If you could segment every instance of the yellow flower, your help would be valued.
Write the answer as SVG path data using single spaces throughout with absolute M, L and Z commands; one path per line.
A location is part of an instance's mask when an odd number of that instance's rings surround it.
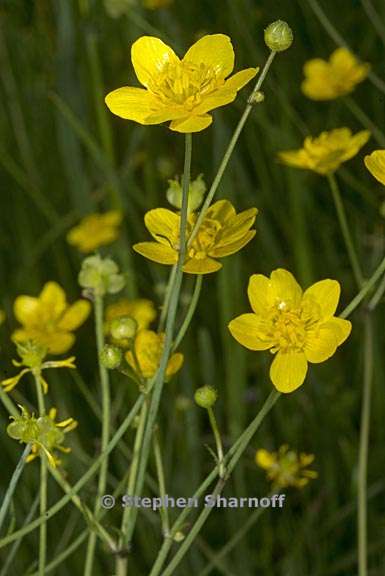
M 355 86 L 364 80 L 369 73 L 370 65 L 366 63 L 360 63 L 350 51 L 345 48 L 337 48 L 331 55 L 329 61 L 318 58 L 310 60 L 304 65 L 304 72 L 305 78 L 302 84 L 302 91 L 308 98 L 319 101 L 326 100 L 331 100 L 350 93 L 354 90 Z
M 56 422 L 56 418 L 57 412 L 56 408 L 52 408 L 47 415 L 37 418 L 32 414 L 31 416 L 26 408 L 20 406 L 21 410 L 21 414 L 16 417 L 11 417 L 12 421 L 7 428 L 7 432 L 10 437 L 18 440 L 22 443 L 31 443 L 31 452 L 27 458 L 28 463 L 44 452 L 51 466 L 55 468 L 61 462 L 54 453 L 55 449 L 68 454 L 72 449 L 63 447 L 64 435 L 77 427 L 77 423 L 74 419 L 69 418 L 61 422 Z
M 28 340 L 34 340 L 46 346 L 50 354 L 62 354 L 70 349 L 74 343 L 75 337 L 72 332 L 82 325 L 90 313 L 90 303 L 85 300 L 79 300 L 70 306 L 67 302 L 64 290 L 55 282 L 47 282 L 38 297 L 23 295 L 17 297 L 14 304 L 14 313 L 17 319 L 23 326 L 15 330 L 12 337 L 15 342 L 22 342 Z
M 385 150 L 377 150 L 366 156 L 364 160 L 366 167 L 373 176 L 381 183 L 385 186 Z
M 307 468 L 314 460 L 314 454 L 299 453 L 288 449 L 288 445 L 284 445 L 276 452 L 270 452 L 264 449 L 259 449 L 256 453 L 256 464 L 266 471 L 268 480 L 272 482 L 274 489 L 280 489 L 290 487 L 302 488 L 307 485 L 310 479 L 314 479 L 318 477 L 318 473 Z
M 88 253 L 94 251 L 101 246 L 110 244 L 118 238 L 119 234 L 119 229 L 122 219 L 122 213 L 118 211 L 110 211 L 103 214 L 91 214 L 84 217 L 79 224 L 70 230 L 67 235 L 67 239 L 68 243 L 78 248 L 79 252 Z
M 143 0 L 143 6 L 146 8 L 154 10 L 161 8 L 166 7 L 172 4 L 173 0 Z
M 256 232 L 250 229 L 254 223 L 257 212 L 257 208 L 252 208 L 237 214 L 231 203 L 225 200 L 219 200 L 208 209 L 201 225 L 187 252 L 185 263 L 183 268 L 184 272 L 195 274 L 205 274 L 219 270 L 223 266 L 215 259 L 233 254 L 246 245 L 254 236 Z M 153 261 L 164 264 L 173 265 L 177 262 L 178 257 L 179 243 L 180 215 L 167 209 L 160 208 L 148 211 L 145 216 L 145 225 L 156 242 L 144 242 L 133 245 L 135 251 Z M 197 217 L 196 213 L 191 213 L 188 218 L 187 233 L 187 239 L 190 235 Z
M 118 88 L 107 95 L 105 101 L 111 112 L 123 118 L 147 125 L 171 121 L 170 129 L 179 132 L 188 133 L 201 131 L 212 123 L 211 110 L 233 102 L 239 90 L 255 76 L 258 70 L 254 68 L 245 69 L 228 78 L 234 67 L 234 51 L 229 37 L 223 34 L 205 35 L 196 42 L 187 52 L 181 61 L 172 49 L 156 37 L 144 36 L 140 38 L 132 45 L 131 52 L 132 63 L 138 80 L 146 89 L 128 86 Z
M 134 319 L 137 323 L 139 329 L 146 329 L 155 320 L 157 313 L 153 302 L 147 299 L 137 299 L 131 300 L 125 298 L 107 306 L 106 311 L 106 327 L 108 332 L 110 323 L 113 319 L 128 316 Z
M 134 354 L 130 351 L 126 352 L 125 357 L 130 366 L 138 376 L 148 379 L 154 376 L 158 369 L 163 349 L 165 337 L 163 333 L 159 334 L 153 331 L 147 330 L 142 330 L 137 333 L 134 345 Z M 179 371 L 183 363 L 183 354 L 179 353 L 173 353 L 168 362 L 166 372 L 166 379 L 168 380 Z
M 341 128 L 326 132 L 322 132 L 318 137 L 307 137 L 304 142 L 303 148 L 296 150 L 292 150 L 280 152 L 278 156 L 281 161 L 290 166 L 311 170 L 319 174 L 324 175 L 330 174 L 339 168 L 342 163 L 354 157 L 370 138 L 370 132 L 365 130 L 358 132 L 354 136 L 349 128 Z
M 307 289 L 304 293 L 291 273 L 283 269 L 277 269 L 271 273 L 270 278 L 260 274 L 251 276 L 249 281 L 248 296 L 253 312 L 241 315 L 230 322 L 229 329 L 233 337 L 241 344 L 251 350 L 270 350 L 275 356 L 270 369 L 270 377 L 274 385 L 280 392 L 288 393 L 293 391 L 303 384 L 306 376 L 308 363 L 320 363 L 326 361 L 347 338 L 351 331 L 351 322 L 334 316 L 340 296 L 340 286 L 337 281 L 328 279 L 317 282 Z

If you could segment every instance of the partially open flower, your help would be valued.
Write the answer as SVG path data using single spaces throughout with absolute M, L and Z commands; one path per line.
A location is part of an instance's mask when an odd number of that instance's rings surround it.
M 289 487 L 302 488 L 307 485 L 310 480 L 318 477 L 317 472 L 307 468 L 314 462 L 314 455 L 301 452 L 301 453 L 292 450 L 285 444 L 276 452 L 270 452 L 264 449 L 259 449 L 256 453 L 256 464 L 266 471 L 268 480 L 272 482 L 273 489 L 281 489 Z
M 84 217 L 79 224 L 70 230 L 67 235 L 67 239 L 68 243 L 76 247 L 80 252 L 87 253 L 93 252 L 99 247 L 110 244 L 118 238 L 119 234 L 119 229 L 122 219 L 122 213 L 118 211 L 110 211 L 103 214 L 90 214 Z
M 206 185 L 203 179 L 203 175 L 201 173 L 195 180 L 190 181 L 188 196 L 188 213 L 195 211 L 199 208 L 203 200 L 204 195 L 206 191 Z M 178 177 L 169 181 L 169 187 L 166 193 L 168 202 L 176 208 L 181 209 L 183 192 L 182 188 L 183 182 L 183 176 L 181 182 Z
M 302 84 L 302 91 L 308 98 L 319 101 L 326 100 L 331 100 L 350 93 L 353 91 L 357 84 L 361 83 L 368 75 L 370 68 L 369 64 L 359 62 L 355 57 L 348 49 L 342 47 L 335 50 L 331 55 L 329 61 L 318 58 L 310 60 L 304 65 L 304 72 L 305 78 Z
M 98 254 L 93 256 L 89 256 L 83 260 L 81 269 L 78 276 L 79 284 L 94 296 L 103 296 L 108 293 L 113 294 L 117 293 L 124 287 L 125 281 L 123 275 L 119 273 L 119 268 L 115 261 L 110 258 L 103 258 Z
M 123 118 L 147 125 L 156 124 L 171 121 L 170 129 L 182 133 L 198 132 L 208 127 L 212 122 L 212 116 L 207 112 L 235 101 L 238 91 L 254 77 L 258 70 L 254 68 L 245 69 L 231 76 L 234 66 L 234 51 L 229 37 L 223 34 L 205 35 L 187 51 L 182 61 L 173 50 L 158 38 L 147 36 L 140 37 L 132 46 L 131 53 L 132 63 L 138 80 L 146 89 L 126 86 L 115 90 L 107 95 L 105 101 L 111 112 Z
M 216 202 L 208 209 L 197 234 L 188 248 L 185 263 L 183 268 L 184 272 L 195 274 L 204 274 L 214 272 L 220 269 L 222 265 L 217 259 L 233 254 L 245 246 L 254 236 L 257 231 L 249 229 L 253 226 L 258 211 L 254 207 L 237 214 L 231 203 L 225 199 Z M 143 242 L 134 245 L 133 250 L 155 262 L 170 265 L 176 264 L 178 258 L 179 244 L 180 214 L 163 208 L 149 210 L 145 216 L 145 225 L 156 242 Z M 197 218 L 197 213 L 191 213 L 188 218 L 187 233 L 187 240 L 191 234 Z
M 140 330 L 135 339 L 133 351 L 127 351 L 125 357 L 129 365 L 140 378 L 148 379 L 154 376 L 158 369 L 163 351 L 165 334 L 161 333 L 157 333 L 149 330 Z M 179 353 L 173 353 L 169 359 L 166 370 L 166 379 L 169 379 L 181 369 L 183 362 L 183 354 Z
M 354 157 L 367 142 L 370 137 L 370 132 L 366 130 L 361 131 L 353 135 L 350 129 L 346 128 L 341 128 L 327 132 L 323 132 L 317 137 L 307 137 L 304 142 L 303 148 L 295 150 L 283 151 L 278 154 L 278 158 L 285 164 L 298 168 L 311 170 L 321 175 L 326 175 L 334 172 L 339 168 L 341 164 Z
M 39 455 L 44 454 L 47 458 L 50 465 L 54 468 L 61 463 L 54 451 L 58 450 L 66 454 L 72 450 L 63 446 L 65 435 L 77 427 L 77 423 L 73 418 L 68 418 L 61 422 L 56 422 L 56 416 L 57 412 L 56 408 L 52 408 L 47 415 L 37 418 L 32 414 L 31 416 L 27 409 L 21 406 L 21 415 L 10 418 L 14 421 L 7 426 L 7 432 L 10 437 L 26 444 L 30 443 L 32 445 L 30 454 L 27 458 L 28 462 L 33 460 Z

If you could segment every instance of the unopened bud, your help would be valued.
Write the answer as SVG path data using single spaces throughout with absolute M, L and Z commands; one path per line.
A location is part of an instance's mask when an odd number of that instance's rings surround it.
M 104 368 L 112 370 L 118 368 L 121 363 L 122 359 L 122 351 L 118 348 L 114 346 L 109 345 L 105 345 L 101 351 L 99 359 Z
M 135 336 L 137 329 L 137 323 L 135 319 L 129 316 L 123 316 L 113 319 L 111 322 L 110 329 L 110 333 L 114 340 L 121 340 L 125 339 L 130 340 Z
M 119 292 L 124 286 L 125 281 L 123 277 L 120 273 L 117 265 L 111 258 L 101 258 L 98 254 L 84 259 L 78 278 L 80 286 L 98 296 L 102 296 L 108 293 L 113 294 Z
M 190 183 L 188 195 L 188 213 L 192 212 L 198 209 L 202 202 L 207 188 L 201 173 L 196 179 L 191 181 Z M 176 208 L 181 209 L 183 192 L 182 190 L 183 186 L 183 178 L 180 183 L 179 178 L 169 180 L 169 187 L 166 193 L 168 202 Z
M 196 404 L 201 407 L 207 409 L 212 407 L 215 403 L 217 399 L 217 391 L 213 387 L 209 386 L 204 386 L 196 390 L 194 397 Z
M 266 44 L 271 51 L 279 52 L 287 50 L 291 45 L 293 41 L 293 33 L 290 27 L 286 22 L 281 20 L 277 20 L 269 25 L 265 30 L 264 35 L 264 39 Z

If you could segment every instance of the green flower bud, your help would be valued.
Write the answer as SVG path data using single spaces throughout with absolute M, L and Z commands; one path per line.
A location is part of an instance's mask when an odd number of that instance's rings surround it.
M 113 294 L 119 292 L 124 286 L 125 282 L 123 276 L 119 273 L 119 269 L 116 263 L 111 258 L 101 258 L 100 255 L 94 255 L 86 258 L 83 262 L 78 278 L 79 285 L 98 296 L 102 296 L 108 293 Z
M 194 399 L 197 405 L 203 408 L 207 409 L 212 407 L 215 403 L 217 399 L 217 391 L 213 387 L 209 386 L 204 386 L 198 389 L 197 389 L 194 395 Z
M 113 319 L 110 326 L 110 333 L 114 340 L 119 340 L 126 339 L 131 340 L 135 336 L 137 329 L 137 323 L 135 319 L 129 316 L 123 316 L 118 318 Z
M 207 188 L 203 179 L 203 175 L 201 174 L 194 180 L 190 182 L 188 204 L 188 213 L 192 212 L 198 209 L 202 202 Z M 183 192 L 182 188 L 183 184 L 183 178 L 180 183 L 179 178 L 173 180 L 169 180 L 169 187 L 166 193 L 168 202 L 176 208 L 181 209 Z
M 264 39 L 266 44 L 271 51 L 279 52 L 287 50 L 291 45 L 293 41 L 293 33 L 290 27 L 286 22 L 281 20 L 277 20 L 269 25 L 265 30 L 264 35 Z
M 99 359 L 102 365 L 107 369 L 112 370 L 118 368 L 122 361 L 122 351 L 118 348 L 114 346 L 109 345 L 105 345 L 102 350 L 100 354 Z
M 33 340 L 29 340 L 24 342 L 16 343 L 17 351 L 22 361 L 22 364 L 27 367 L 32 369 L 40 367 L 44 359 L 47 354 L 47 348 L 43 345 Z
M 37 440 L 39 433 L 40 428 L 37 420 L 32 414 L 32 417 L 24 407 L 20 406 L 21 414 L 16 416 L 11 417 L 13 421 L 8 425 L 7 430 L 7 434 L 13 439 L 26 443 L 32 442 Z

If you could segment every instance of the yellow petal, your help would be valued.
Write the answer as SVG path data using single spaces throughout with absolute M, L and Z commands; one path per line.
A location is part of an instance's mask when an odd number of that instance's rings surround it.
M 121 223 L 123 218 L 123 214 L 121 211 L 117 210 L 111 210 L 101 215 L 101 219 L 104 225 L 113 226 L 119 226 Z
M 261 317 L 251 313 L 241 315 L 230 322 L 228 327 L 233 337 L 242 345 L 251 350 L 267 350 L 273 346 L 273 341 L 269 339 L 268 332 L 270 327 L 268 323 Z
M 173 120 L 169 127 L 171 130 L 176 131 L 182 133 L 192 133 L 201 131 L 208 127 L 212 122 L 212 118 L 209 114 L 205 114 L 200 116 L 191 116 L 183 118 L 179 120 Z
M 63 333 L 57 332 L 58 333 L 48 334 L 39 338 L 41 342 L 48 347 L 49 353 L 54 354 L 62 354 L 68 351 L 73 345 L 75 341 L 75 337 L 72 333 L 68 333 L 64 332 Z
M 318 306 L 320 307 L 323 319 L 333 316 L 337 308 L 340 296 L 340 284 L 335 280 L 326 279 L 315 283 L 305 291 L 303 297 L 304 301 L 308 299 L 317 302 Z
M 149 36 L 142 36 L 132 45 L 131 52 L 132 63 L 137 77 L 141 84 L 147 87 L 154 81 L 166 65 L 178 62 L 179 59 L 171 48 L 158 38 Z
M 276 464 L 276 459 L 275 455 L 271 453 L 264 449 L 259 449 L 256 453 L 255 459 L 257 465 L 266 470 L 270 469 L 270 468 Z
M 226 80 L 224 86 L 227 89 L 233 91 L 238 91 L 246 85 L 251 79 L 255 77 L 259 70 L 259 68 L 247 68 L 236 73 Z
M 326 361 L 329 358 L 335 353 L 337 347 L 345 341 L 351 332 L 351 323 L 346 320 L 338 318 L 333 318 L 324 323 L 317 329 L 308 333 L 305 350 L 307 360 L 312 363 L 318 363 Z
M 145 216 L 145 223 L 146 227 L 155 240 L 169 247 L 171 246 L 169 245 L 178 242 L 180 223 L 180 216 L 176 213 L 164 208 L 157 208 L 147 212 Z
M 202 98 L 202 102 L 192 110 L 195 116 L 200 116 L 214 109 L 219 107 L 224 106 L 234 101 L 236 97 L 236 92 L 221 88 Z
M 173 249 L 162 244 L 155 242 L 142 242 L 134 245 L 133 248 L 136 252 L 149 259 L 155 262 L 163 264 L 170 265 L 176 264 L 178 256 L 177 251 Z
M 263 275 L 259 274 L 255 274 L 250 277 L 248 287 L 248 297 L 253 311 L 258 315 L 264 315 L 266 312 L 273 304 L 271 293 L 271 283 L 270 279 Z
M 373 176 L 381 183 L 385 186 L 385 150 L 376 150 L 369 155 L 365 156 L 364 162 L 366 167 Z
M 75 330 L 81 325 L 82 325 L 89 315 L 91 310 L 91 306 L 89 302 L 85 300 L 79 300 L 68 307 L 57 325 L 60 330 L 69 331 Z
M 307 371 L 307 362 L 305 354 L 302 352 L 288 351 L 290 352 L 278 352 L 275 357 L 270 368 L 270 377 L 277 390 L 283 393 L 288 393 L 292 392 L 302 385 L 305 379 Z
M 14 313 L 17 320 L 22 324 L 27 326 L 36 322 L 36 315 L 38 311 L 39 305 L 38 299 L 30 296 L 21 295 L 16 298 L 14 304 Z
M 64 290 L 55 282 L 49 282 L 44 285 L 42 292 L 39 297 L 40 304 L 44 310 L 45 314 L 49 315 L 51 319 L 56 319 L 62 314 L 66 307 L 66 296 Z
M 223 257 L 231 255 L 239 251 L 252 240 L 256 233 L 255 229 L 250 231 L 246 232 L 242 238 L 240 238 L 234 242 L 230 242 L 228 243 L 213 249 L 209 251 L 209 255 L 213 257 Z
M 183 58 L 183 62 L 191 62 L 198 66 L 203 65 L 214 70 L 218 77 L 225 78 L 231 73 L 234 67 L 234 52 L 230 38 L 222 34 L 215 34 L 211 35 L 207 35 L 198 40 L 194 45 L 190 47 Z
M 258 212 L 256 208 L 252 208 L 242 212 L 227 222 L 227 224 L 221 231 L 217 244 L 218 247 L 225 245 L 229 243 L 233 243 L 244 237 L 247 232 L 249 231 L 250 227 L 254 224 L 257 212 Z
M 285 164 L 291 166 L 303 169 L 309 169 L 309 161 L 307 153 L 302 149 L 297 150 L 291 150 L 280 152 L 278 155 L 278 159 Z
M 203 274 L 212 273 L 217 271 L 222 268 L 222 264 L 211 258 L 208 257 L 204 259 L 197 259 L 193 258 L 187 261 L 183 267 L 183 271 L 187 273 L 196 274 Z
M 212 204 L 209 208 L 206 213 L 206 218 L 218 220 L 222 225 L 232 218 L 236 216 L 236 211 L 232 204 L 227 200 L 219 200 Z
M 166 379 L 168 380 L 181 369 L 182 365 L 183 365 L 184 357 L 182 353 L 176 353 L 171 356 L 171 357 L 168 362 L 166 372 Z
M 156 124 L 161 122 L 146 120 L 153 114 L 164 106 L 157 102 L 154 97 L 146 90 L 129 86 L 119 88 L 109 93 L 105 98 L 105 103 L 112 113 L 122 118 L 134 121 L 143 124 Z
M 271 285 L 275 302 L 288 302 L 295 306 L 300 303 L 302 296 L 302 290 L 292 274 L 288 271 L 283 269 L 277 269 L 271 273 Z

